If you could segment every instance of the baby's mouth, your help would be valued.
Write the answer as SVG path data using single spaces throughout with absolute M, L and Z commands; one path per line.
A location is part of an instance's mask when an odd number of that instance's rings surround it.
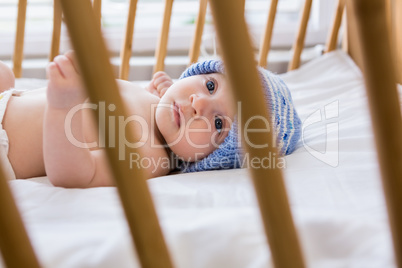
M 180 116 L 180 110 L 178 105 L 174 102 L 173 106 L 174 104 L 173 111 L 174 119 L 178 127 L 180 128 L 180 122 L 181 124 L 180 119 L 181 119 Z

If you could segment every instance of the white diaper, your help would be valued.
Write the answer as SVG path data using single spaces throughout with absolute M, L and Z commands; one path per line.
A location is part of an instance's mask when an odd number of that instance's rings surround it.
M 8 157 L 9 147 L 9 140 L 6 132 L 3 128 L 3 119 L 7 106 L 9 100 L 12 95 L 19 95 L 17 94 L 21 92 L 14 89 L 10 89 L 0 94 L 0 161 L 4 175 L 5 175 L 7 180 L 11 180 L 16 179 L 16 178 L 15 174 Z

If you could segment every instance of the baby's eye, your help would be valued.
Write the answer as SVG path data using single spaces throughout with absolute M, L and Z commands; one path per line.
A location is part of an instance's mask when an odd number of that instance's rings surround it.
M 222 119 L 221 119 L 218 117 L 216 117 L 215 120 L 215 128 L 217 129 L 218 133 L 221 133 L 223 126 L 223 124 Z
M 215 84 L 214 82 L 210 80 L 210 82 L 209 80 L 206 84 L 206 86 L 210 94 L 212 94 L 214 92 L 215 88 Z

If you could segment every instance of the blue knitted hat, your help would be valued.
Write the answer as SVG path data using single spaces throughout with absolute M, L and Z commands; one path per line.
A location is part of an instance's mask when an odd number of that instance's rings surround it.
M 294 107 L 289 89 L 280 77 L 263 68 L 258 67 L 259 76 L 261 81 L 267 106 L 270 110 L 271 118 L 271 122 L 274 122 L 277 147 L 280 156 L 287 155 L 293 152 L 301 135 L 301 121 Z M 207 156 L 199 161 L 195 162 L 182 162 L 180 166 L 181 172 L 194 172 L 210 170 L 223 169 L 240 168 L 243 162 L 243 152 L 241 146 L 238 141 L 238 131 L 237 120 L 235 119 L 229 132 L 223 143 L 217 149 Z M 224 69 L 223 62 L 219 60 L 208 60 L 193 64 L 184 71 L 179 79 L 197 75 L 215 73 L 224 73 Z

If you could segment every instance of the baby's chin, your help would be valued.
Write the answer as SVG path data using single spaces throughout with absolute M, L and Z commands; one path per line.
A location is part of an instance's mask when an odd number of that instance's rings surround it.
M 174 148 L 171 148 L 172 152 L 180 159 L 186 162 L 196 162 L 201 160 L 211 153 L 209 151 L 208 153 L 202 152 L 191 152 L 188 150 L 184 152 L 182 150 L 178 150 Z

